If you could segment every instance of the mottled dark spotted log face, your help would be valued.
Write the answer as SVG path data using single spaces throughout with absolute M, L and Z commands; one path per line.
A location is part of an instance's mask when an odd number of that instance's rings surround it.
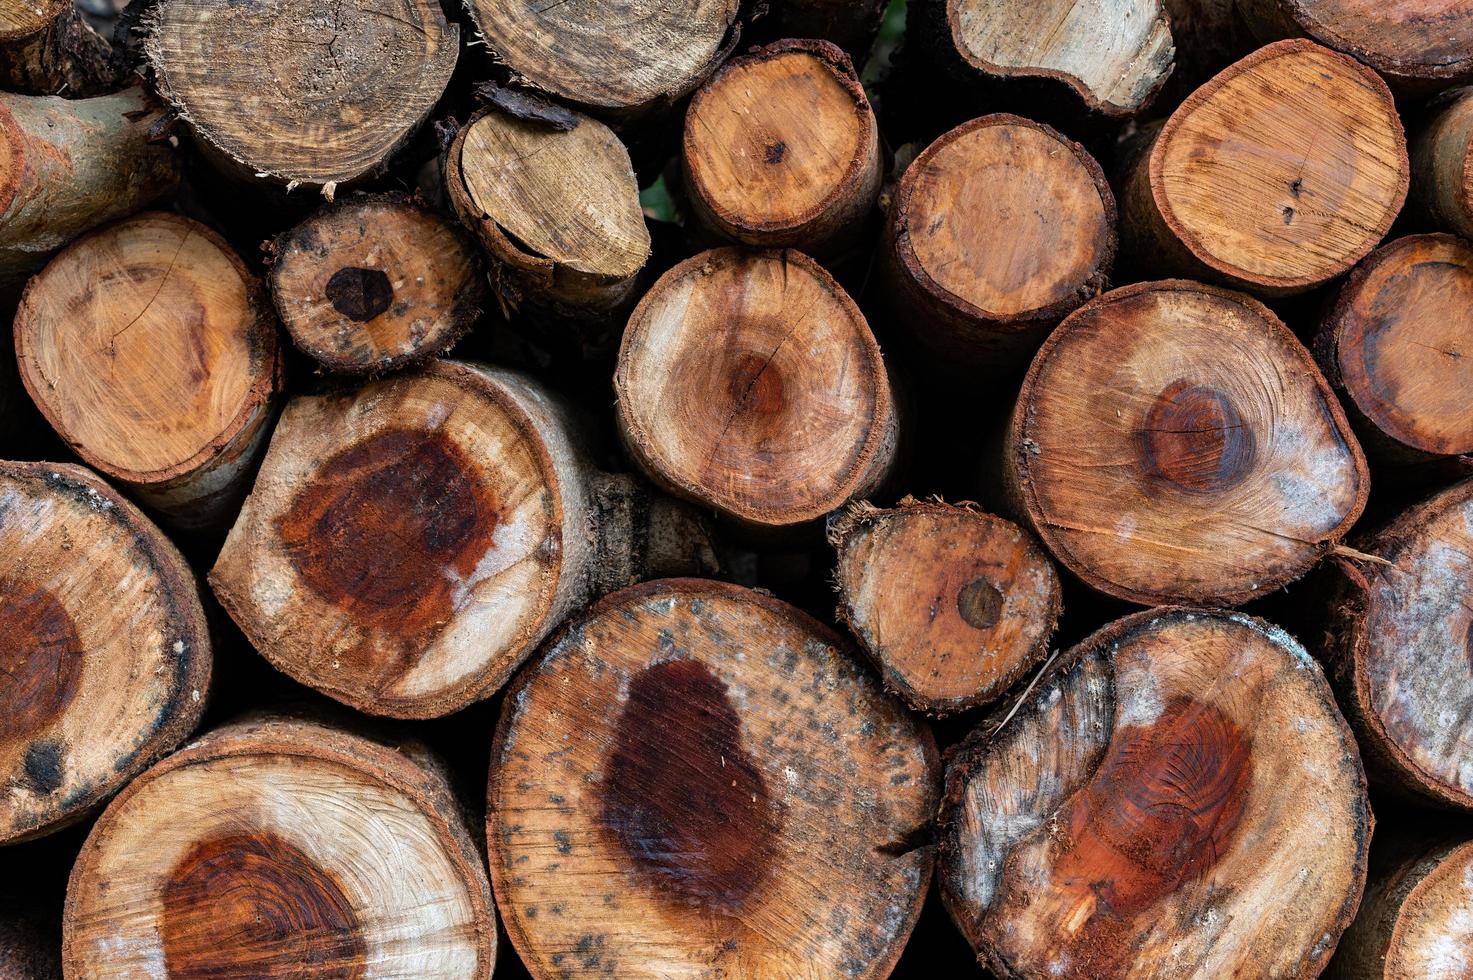
M 82 668 L 81 643 L 72 619 L 51 592 L 10 577 L 0 577 L 0 706 L 0 741 L 30 740 L 53 724 L 73 698 Z
M 222 836 L 200 841 L 178 862 L 163 885 L 160 933 L 168 975 L 175 980 L 270 978 L 274 980 L 353 980 L 364 975 L 365 938 L 352 905 L 331 874 L 298 848 L 275 834 L 256 832 Z
M 780 824 L 762 776 L 743 745 L 740 720 L 728 696 L 726 685 L 701 662 L 681 659 L 651 665 L 632 680 L 603 775 L 602 824 L 628 858 L 634 873 L 662 892 L 703 908 L 726 911 L 740 906 L 767 878 Z
M 1142 465 L 1149 474 L 1188 492 L 1209 493 L 1224 491 L 1238 484 L 1250 472 L 1256 452 L 1256 438 L 1227 395 L 1213 388 L 1178 380 L 1161 392 L 1151 407 L 1137 438 Z

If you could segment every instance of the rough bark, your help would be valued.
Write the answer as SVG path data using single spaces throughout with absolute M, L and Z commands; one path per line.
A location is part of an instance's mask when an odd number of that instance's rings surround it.
M 1298 577 L 1336 546 L 1364 509 L 1369 487 L 1368 467 L 1340 406 L 1303 345 L 1265 306 L 1244 295 L 1185 281 L 1162 281 L 1115 289 L 1076 311 L 1049 337 L 1028 373 L 1008 431 L 1004 470 L 1013 507 L 1031 523 L 1055 557 L 1093 588 L 1132 602 L 1234 605 L 1267 593 Z
M 68 976 L 279 977 L 306 975 L 340 977 L 389 976 L 489 980 L 497 947 L 495 918 L 482 859 L 439 763 L 418 747 L 387 746 L 327 725 L 284 719 L 240 721 L 209 733 L 140 776 L 109 806 L 93 828 L 71 873 L 64 920 L 64 965 Z
M 1451 90 L 1433 103 L 1434 111 L 1417 134 L 1411 149 L 1412 201 L 1416 208 L 1437 227 L 1473 239 L 1473 88 L 1461 87 Z
M 24 387 L 53 428 L 85 462 L 124 484 L 136 497 L 178 527 L 196 529 L 224 520 L 245 489 L 245 478 L 263 442 L 282 378 L 275 325 L 265 288 L 224 240 L 199 222 L 173 214 L 152 211 L 87 235 L 57 255 L 27 286 L 15 322 L 16 351 Z
M 405 718 L 439 717 L 493 694 L 549 631 L 598 592 L 666 571 L 711 572 L 715 564 L 701 526 L 631 490 L 624 492 L 590 464 L 563 409 L 536 383 L 513 372 L 437 360 L 428 366 L 337 394 L 296 398 L 285 408 L 254 486 L 208 578 L 217 597 L 256 648 L 276 667 L 299 681 L 366 713 Z
M 536 976 L 888 976 L 913 926 L 930 879 L 934 848 L 923 838 L 936 801 L 938 761 L 930 731 L 880 688 L 837 635 L 788 605 L 746 589 L 699 580 L 666 580 L 622 590 L 596 604 L 528 666 L 505 701 L 492 750 L 487 832 L 493 880 L 511 941 Z
M 0 630 L 6 651 L 0 659 L 0 695 L 7 707 L 0 715 L 0 844 L 41 836 L 82 817 L 191 732 L 201 716 L 211 674 L 211 645 L 195 579 L 179 553 L 146 517 L 90 471 L 68 464 L 4 462 L 0 464 Z
M 85 22 L 71 0 L 12 0 L 0 14 L 0 86 L 7 90 L 32 95 L 58 96 L 76 99 L 101 95 L 118 88 L 121 78 L 113 62 L 111 45 Z
M 1002 977 L 1154 978 L 1317 977 L 1355 911 L 1365 880 L 1372 819 L 1356 746 L 1318 666 L 1291 637 L 1264 621 L 1238 614 L 1166 607 L 1117 620 L 1062 656 L 1057 667 L 1010 710 L 984 722 L 949 761 L 941 813 L 939 879 L 948 909 L 985 964 Z

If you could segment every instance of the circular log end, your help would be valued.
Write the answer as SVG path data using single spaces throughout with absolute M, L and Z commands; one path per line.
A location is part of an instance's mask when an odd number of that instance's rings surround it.
M 623 337 L 615 381 L 620 428 L 631 451 L 654 478 L 683 495 L 749 524 L 773 527 L 818 519 L 869 487 L 887 467 L 893 454 L 894 408 L 882 358 L 862 314 L 838 284 L 814 261 L 795 251 L 752 252 L 731 248 L 708 251 L 685 261 L 661 277 L 636 308 Z
M 1176 601 L 1235 604 L 1299 577 L 1342 537 L 1364 508 L 1369 483 L 1366 463 L 1338 403 L 1304 347 L 1267 308 L 1243 295 L 1183 281 L 1135 284 L 1106 294 L 1068 317 L 1036 358 L 1020 398 L 1011 433 L 1013 476 L 1029 517 L 1052 552 L 1089 584 L 1118 597 L 1148 604 Z
M 1193 93 L 1170 117 L 1149 153 L 1149 181 L 1155 204 L 1170 231 L 1210 270 L 1250 287 L 1282 291 L 1309 288 L 1348 270 L 1381 241 L 1406 200 L 1410 167 L 1403 130 L 1388 88 L 1378 75 L 1352 58 L 1298 38 L 1269 45 L 1228 67 Z
M 1458 4 L 1441 0 L 1429 0 L 1388 6 L 1369 0 L 1282 0 L 1282 8 L 1303 33 L 1330 47 L 1346 53 L 1380 71 L 1395 83 L 1445 83 L 1465 78 L 1473 69 L 1473 15 Z
M 487 831 L 493 877 L 509 935 L 533 973 L 580 976 L 637 974 L 654 962 L 675 973 L 711 972 L 766 976 L 815 971 L 864 978 L 888 975 L 913 925 L 929 881 L 932 850 L 913 841 L 935 806 L 936 754 L 930 734 L 856 664 L 835 635 L 789 606 L 736 586 L 686 578 L 623 589 L 595 605 L 524 671 L 504 705 L 493 748 Z

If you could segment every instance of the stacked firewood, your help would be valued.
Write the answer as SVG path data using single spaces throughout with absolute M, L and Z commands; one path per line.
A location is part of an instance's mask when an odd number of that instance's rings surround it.
M 5 0 L 0 5 L 0 311 L 12 325 L 0 376 L 0 978 L 705 977 L 1439 978 L 1473 976 L 1473 12 L 1449 1 L 1379 5 L 1350 0 L 644 0 Z

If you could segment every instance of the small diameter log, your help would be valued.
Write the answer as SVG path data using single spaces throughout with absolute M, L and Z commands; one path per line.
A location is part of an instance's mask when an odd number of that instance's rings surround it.
M 709 572 L 708 545 L 698 525 L 672 504 L 609 488 L 612 478 L 596 472 L 575 442 L 565 413 L 535 382 L 510 372 L 436 360 L 420 371 L 392 376 L 352 392 L 292 399 L 281 416 L 259 475 L 209 577 L 217 598 L 256 647 L 278 670 L 366 713 L 407 718 L 440 717 L 494 693 L 530 651 L 566 616 L 596 595 L 666 568 Z
M 278 314 L 296 346 L 329 370 L 356 375 L 381 373 L 424 361 L 449 349 L 471 328 L 489 291 L 477 248 L 463 232 L 414 199 L 401 195 L 373 195 L 334 204 L 277 238 L 271 249 L 273 260 L 268 280 Z
M 762 247 L 795 247 L 811 255 L 855 248 L 862 226 L 873 210 L 881 179 L 880 141 L 874 113 L 846 54 L 828 42 L 784 40 L 727 63 L 692 97 L 686 116 L 682 158 L 685 183 L 693 213 L 711 231 L 725 239 Z
M 897 509 L 882 510 L 856 502 L 831 524 L 828 537 L 837 550 L 838 617 L 856 636 L 887 685 L 916 710 L 939 715 L 972 708 L 993 700 L 1042 660 L 1062 607 L 1059 579 L 1049 558 L 1032 535 L 1010 522 L 972 507 L 905 499 Z
M 737 22 L 740 0 L 686 0 L 674 4 L 661 0 L 603 0 L 597 4 L 565 3 L 554 6 L 531 0 L 465 0 L 472 20 L 497 60 L 530 84 L 563 101 L 574 103 L 608 119 L 627 120 L 667 108 L 699 86 L 725 55 L 740 30 Z
M 504 308 L 525 303 L 556 315 L 593 319 L 627 309 L 651 251 L 651 241 L 639 201 L 639 190 L 627 149 L 609 127 L 578 113 L 574 127 L 565 131 L 488 109 L 461 128 L 447 152 L 445 181 L 449 199 L 463 223 L 473 231 L 497 266 L 492 278 Z
M 1067 318 L 1045 343 L 1024 382 L 1008 433 L 1004 474 L 1013 506 L 1031 522 L 1054 556 L 1087 583 L 1108 594 L 1143 604 L 1185 602 L 1231 606 L 1271 591 L 1303 574 L 1339 542 L 1364 509 L 1369 487 L 1367 464 L 1334 395 L 1300 342 L 1266 307 L 1247 296 L 1184 281 L 1135 284 L 1103 295 Z
M 813 260 L 795 251 L 753 251 L 727 248 L 706 251 L 676 266 L 659 279 L 636 307 L 623 336 L 615 378 L 618 426 L 630 454 L 661 486 L 754 528 L 783 528 L 811 522 L 877 487 L 892 466 L 898 433 L 896 410 L 880 351 L 862 314 L 842 288 Z
M 1473 907 L 1473 841 L 1454 841 L 1422 846 L 1411 854 L 1401 855 L 1377 868 L 1378 854 L 1373 853 L 1371 877 L 1357 916 L 1346 932 L 1325 975 L 1330 980 L 1420 980 L 1437 977 L 1463 977 L 1473 970 L 1473 920 L 1467 911 Z
M 112 45 L 88 25 L 71 0 L 10 0 L 0 11 L 0 86 L 9 91 L 35 95 L 58 96 L 75 99 L 101 95 L 115 89 L 121 77 L 112 63 Z
M 52 252 L 89 229 L 130 214 L 175 190 L 179 180 L 179 160 L 168 144 L 149 142 L 149 128 L 158 119 L 138 88 L 98 98 L 78 101 L 0 93 L 0 295 L 15 288 L 41 265 Z
M 158 0 L 146 49 L 161 92 L 189 125 L 201 150 L 222 170 L 246 181 L 264 177 L 286 185 L 319 188 L 330 201 L 338 185 L 376 175 L 421 123 L 444 92 L 456 63 L 459 47 L 459 26 L 448 24 L 438 0 L 268 0 L 222 8 L 217 0 Z
M 1271 296 L 1303 291 L 1346 272 L 1378 244 L 1400 210 L 1407 194 L 1409 166 L 1402 127 L 1385 81 L 1353 59 L 1300 38 L 1271 44 L 1234 63 L 1188 96 L 1129 167 L 1122 181 L 1122 225 L 1125 242 L 1143 269 L 1165 268 Z
M 492 750 L 487 832 L 492 878 L 509 937 L 534 977 L 803 976 L 888 977 L 910 933 L 929 885 L 934 853 L 924 830 L 935 809 L 939 767 L 931 732 L 882 690 L 840 637 L 792 607 L 744 588 L 701 580 L 665 580 L 620 591 L 596 604 L 523 671 L 504 703 Z
M 1338 592 L 1331 603 L 1327 654 L 1345 710 L 1361 739 L 1370 772 L 1378 782 L 1444 804 L 1473 810 L 1473 729 L 1466 721 L 1473 711 L 1473 685 L 1467 664 L 1473 652 L 1473 481 L 1464 481 L 1405 511 L 1381 531 L 1357 543 L 1358 549 L 1384 560 L 1353 566 L 1343 563 Z
M 1168 19 L 1159 0 L 1115 0 L 1086 4 L 1057 0 L 1028 4 L 1007 0 L 912 0 L 906 42 L 917 44 L 929 59 L 968 89 L 1008 80 L 1050 80 L 1069 87 L 1087 109 L 1111 117 L 1131 117 L 1145 109 L 1172 71 L 1174 48 Z
M 494 914 L 482 860 L 441 765 L 417 746 L 391 747 L 321 724 L 279 719 L 241 722 L 212 731 L 137 778 L 98 818 L 71 872 L 65 909 L 63 959 L 67 976 L 234 977 L 409 977 L 487 980 L 493 973 L 497 942 Z
M 200 719 L 211 673 L 211 644 L 194 576 L 178 552 L 152 523 L 108 485 L 84 468 L 65 464 L 0 462 L 0 705 L 0 844 L 40 836 L 78 819 L 187 736 Z
M 768 16 L 774 20 L 773 33 L 782 38 L 816 38 L 831 42 L 846 52 L 858 68 L 862 69 L 879 33 L 889 0 L 779 0 L 769 6 Z
M 1130 978 L 1170 980 L 1229 977 L 1308 978 L 1319 975 L 1356 908 L 1364 885 L 1372 820 L 1356 746 L 1318 666 L 1289 635 L 1261 620 L 1237 614 L 1168 607 L 1119 619 L 1062 656 L 1058 666 L 1017 705 L 982 724 L 949 762 L 941 811 L 939 878 L 946 907 L 985 963 L 1001 977 Z
M 23 384 L 54 429 L 83 460 L 124 485 L 139 499 L 179 527 L 193 529 L 213 525 L 226 516 L 245 488 L 244 480 L 264 440 L 281 376 L 276 330 L 265 289 L 225 241 L 204 225 L 178 215 L 153 211 L 116 224 L 81 239 L 56 256 L 27 286 L 15 322 L 15 345 Z
M 1462 87 L 1451 91 L 1434 103 L 1434 112 L 1419 132 L 1411 148 L 1412 182 L 1412 199 L 1418 209 L 1437 227 L 1473 239 L 1473 87 Z
M 1473 452 L 1473 255 L 1473 245 L 1448 234 L 1426 234 L 1401 238 L 1373 252 L 1350 276 L 1316 338 L 1315 354 L 1329 381 L 1342 393 L 1366 448 L 1391 462 L 1419 463 L 1434 457 Z
M 887 288 L 900 320 L 922 348 L 940 362 L 996 372 L 1021 372 L 1048 332 L 1069 312 L 1104 289 L 1116 250 L 1116 200 L 1099 165 L 1085 149 L 1044 125 L 1004 113 L 975 119 L 948 132 L 925 149 L 905 171 L 894 193 L 884 247 Z

